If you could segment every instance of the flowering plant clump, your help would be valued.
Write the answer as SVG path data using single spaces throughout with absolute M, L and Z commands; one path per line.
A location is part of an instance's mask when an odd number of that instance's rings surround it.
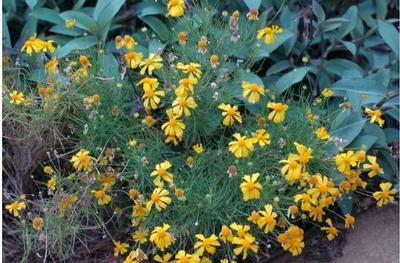
M 220 12 L 210 5 L 190 6 L 184 0 L 168 0 L 165 7 L 171 30 L 164 44 L 147 28 L 140 33 L 115 35 L 107 46 L 83 48 L 66 56 L 53 45 L 53 40 L 40 40 L 35 32 L 21 47 L 23 63 L 2 63 L 9 71 L 18 66 L 31 74 L 25 84 L 11 82 L 3 90 L 3 101 L 7 120 L 13 123 L 47 126 L 43 133 L 56 130 L 43 124 L 62 123 L 57 130 L 57 146 L 63 153 L 52 150 L 32 177 L 40 194 L 11 195 L 5 209 L 17 222 L 25 243 L 29 245 L 22 259 L 27 260 L 35 254 L 61 261 L 71 259 L 78 242 L 90 250 L 93 244 L 85 239 L 89 236 L 101 236 L 111 257 L 125 263 L 140 262 L 254 262 L 266 250 L 280 248 L 298 257 L 307 246 L 304 236 L 310 224 L 317 225 L 330 242 L 342 233 L 341 224 L 346 229 L 353 228 L 356 220 L 348 204 L 360 196 L 374 198 L 378 207 L 394 202 L 397 197 L 397 191 L 378 155 L 366 146 L 344 145 L 341 131 L 330 129 L 333 116 L 349 114 L 349 110 L 330 101 L 336 92 L 326 87 L 314 101 L 306 92 L 280 92 L 279 87 L 284 82 L 292 86 L 298 74 L 282 81 L 260 76 L 264 56 L 273 57 L 273 52 L 290 38 L 293 29 L 282 26 L 265 12 L 259 13 L 259 8 L 252 7 L 245 13 L 237 10 Z M 386 124 L 378 107 L 366 108 L 363 123 L 368 119 L 375 130 Z M 63 25 L 68 31 L 82 25 L 81 17 L 68 17 Z M 160 27 L 150 27 L 159 35 Z

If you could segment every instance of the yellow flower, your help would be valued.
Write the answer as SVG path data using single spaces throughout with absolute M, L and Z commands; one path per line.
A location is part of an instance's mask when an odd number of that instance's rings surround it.
M 248 156 L 254 149 L 254 143 L 253 139 L 249 139 L 245 136 L 241 136 L 240 133 L 236 133 L 232 136 L 237 140 L 229 142 L 229 151 L 233 153 L 237 158 L 244 158 Z
M 219 234 L 219 239 L 225 242 L 225 243 L 227 242 L 231 242 L 233 238 L 233 235 L 231 230 L 228 226 L 224 225 L 221 228 L 221 230 Z
M 329 241 L 333 240 L 338 235 L 340 231 L 335 227 L 334 227 L 330 218 L 329 218 L 324 221 L 329 225 L 326 227 L 321 227 L 321 230 L 327 232 L 327 237 Z
M 311 206 L 309 212 L 310 219 L 312 219 L 314 221 L 322 222 L 322 218 L 325 214 L 325 211 L 323 210 L 326 206 L 326 204 L 324 203 L 319 203 L 319 204 L 315 206 Z
M 187 41 L 187 34 L 184 32 L 179 32 L 178 35 L 178 40 L 180 45 L 186 45 Z
M 168 231 L 171 225 L 165 224 L 164 223 L 162 227 L 160 226 L 155 227 L 150 237 L 150 241 L 156 245 L 161 251 L 163 251 L 170 246 L 173 242 L 173 238 L 171 234 Z
M 134 241 L 139 242 L 141 244 L 143 244 L 147 242 L 147 238 L 149 234 L 147 229 L 143 229 L 145 230 L 140 231 L 142 230 L 137 230 L 133 235 L 133 237 L 132 235 Z
M 304 231 L 300 228 L 296 226 L 292 225 L 287 231 L 279 235 L 277 239 L 281 244 L 285 251 L 289 250 L 290 253 L 294 256 L 301 254 L 302 250 L 304 247 L 304 241 L 303 243 L 304 235 Z
M 158 79 L 156 78 L 146 78 L 148 77 L 144 78 L 139 82 L 138 81 L 137 86 L 142 85 L 143 90 L 150 89 L 150 88 L 154 89 L 158 87 Z
M 195 86 L 198 82 L 199 81 L 195 78 L 189 76 L 188 78 L 181 79 L 179 82 L 178 88 L 176 89 L 175 94 L 178 96 L 186 96 L 190 90 L 191 93 L 195 92 L 194 91 L 194 84 Z
M 257 39 L 261 39 L 265 34 L 264 42 L 268 45 L 273 44 L 276 40 L 276 34 L 284 32 L 283 31 L 283 29 L 278 26 L 274 25 L 271 27 L 264 27 L 263 29 L 259 30 L 257 35 Z
M 317 173 L 318 174 L 314 175 L 312 179 L 314 187 L 307 190 L 307 193 L 316 201 L 319 197 L 324 198 L 329 194 L 333 196 L 335 196 L 339 194 L 339 190 L 335 187 L 333 182 L 326 176 L 322 176 L 321 174 Z
M 353 167 L 357 166 L 357 158 L 353 151 L 350 150 L 345 153 L 339 154 L 335 157 L 337 168 L 340 172 L 347 174 L 350 172 L 351 167 Z
M 185 4 L 184 0 L 169 0 L 168 4 L 167 5 L 168 11 L 168 15 L 172 17 L 179 17 L 183 15 L 184 15 L 185 9 Z
M 115 37 L 115 43 L 116 49 L 121 49 L 125 44 L 124 38 L 119 35 Z
M 207 51 L 207 46 L 208 42 L 207 37 L 203 36 L 202 36 L 200 40 L 198 42 L 198 52 L 204 55 Z
M 160 163 L 155 166 L 155 170 L 150 174 L 152 177 L 155 176 L 154 183 L 155 185 L 159 187 L 163 187 L 163 182 L 160 180 L 162 179 L 171 184 L 173 183 L 173 174 L 167 171 L 168 169 L 172 167 L 171 163 L 169 161 L 165 161 L 161 163 Z
M 146 254 L 142 250 L 138 248 L 138 249 L 131 251 L 128 255 L 123 262 L 124 263 L 135 263 L 146 262 L 148 258 Z
M 259 19 L 258 14 L 259 16 L 259 10 L 256 8 L 250 8 L 249 11 L 246 16 L 247 16 L 248 20 L 254 21 L 258 21 Z
M 47 184 L 48 188 L 52 191 L 55 191 L 56 187 L 56 181 L 54 176 L 49 180 L 48 180 Z
M 146 87 L 148 88 L 144 88 L 144 94 L 142 97 L 143 102 L 143 106 L 147 109 L 150 108 L 154 110 L 158 108 L 158 104 L 160 103 L 160 97 L 166 96 L 164 91 L 157 90 L 156 87 Z
M 261 229 L 265 228 L 264 229 L 265 234 L 268 234 L 270 232 L 272 232 L 275 227 L 276 223 L 276 219 L 277 215 L 272 209 L 272 205 L 270 204 L 268 204 L 264 206 L 265 211 L 260 211 L 259 213 L 262 215 L 257 222 L 259 228 Z
M 126 254 L 128 252 L 129 244 L 124 242 L 122 243 L 118 241 L 115 241 L 113 242 L 114 246 L 114 256 L 117 257 L 120 255 Z
M 394 189 L 390 189 L 392 188 L 392 184 L 389 182 L 385 182 L 387 183 L 381 183 L 379 186 L 382 191 L 378 191 L 374 193 L 373 194 L 374 199 L 377 200 L 377 206 L 380 207 L 394 201 L 394 199 L 393 194 L 394 196 L 397 192 L 398 191 Z
M 247 232 L 250 231 L 250 226 L 248 225 L 239 225 L 235 223 L 233 223 L 229 226 L 234 230 L 235 230 L 238 237 L 242 238 L 246 236 L 251 236 L 251 234 Z
M 210 63 L 212 68 L 216 68 L 219 64 L 219 59 L 218 55 L 214 54 L 213 53 L 210 57 Z
M 248 251 L 252 251 L 257 254 L 259 246 L 255 244 L 255 239 L 254 237 L 250 235 L 246 235 L 246 236 L 239 238 L 241 237 L 234 237 L 232 241 L 232 244 L 237 245 L 239 246 L 237 247 L 233 250 L 235 255 L 238 255 L 243 254 L 242 257 L 243 260 L 247 259 Z
M 40 231 L 43 229 L 44 221 L 41 217 L 36 216 L 32 221 L 32 225 L 35 230 Z
M 200 78 L 202 74 L 201 69 L 200 71 L 201 65 L 197 63 L 190 63 L 186 65 L 182 63 L 178 63 L 177 66 L 178 69 L 182 70 L 183 73 L 189 74 L 189 77 L 195 77 Z
M 235 120 L 240 123 L 242 123 L 242 118 L 237 106 L 232 106 L 229 104 L 225 104 L 223 103 L 218 106 L 219 109 L 223 110 L 222 114 L 223 118 L 224 116 L 223 123 L 225 126 L 230 126 L 234 124 Z
M 322 127 L 318 128 L 315 132 L 316 136 L 321 140 L 327 140 L 331 137 L 330 136 L 325 127 Z
M 92 194 L 93 192 L 96 198 L 97 198 L 99 206 L 100 205 L 105 205 L 111 202 L 112 198 L 111 196 L 107 194 L 105 189 L 100 189 L 102 190 L 92 190 Z
M 267 108 L 269 108 L 273 110 L 273 111 L 269 113 L 268 118 L 270 120 L 271 120 L 276 123 L 280 123 L 284 121 L 285 117 L 285 114 L 288 109 L 288 105 L 282 103 L 278 103 L 268 102 L 267 104 Z
M 151 115 L 146 115 L 146 116 L 142 121 L 142 123 L 146 124 L 148 128 L 149 127 L 150 127 L 154 124 L 155 120 Z
M 281 160 L 280 163 L 286 163 L 281 169 L 281 173 L 282 175 L 286 175 L 286 180 L 291 184 L 301 179 L 302 175 L 302 166 L 299 162 L 299 156 L 295 154 L 289 153 L 288 159 L 286 160 Z
M 80 149 L 80 151 L 73 156 L 70 161 L 72 163 L 74 167 L 77 171 L 86 170 L 88 171 L 91 170 L 92 162 L 93 159 L 94 161 L 94 158 L 90 156 L 89 155 L 90 152 L 85 149 Z
M 9 102 L 13 104 L 19 105 L 25 101 L 25 98 L 23 93 L 21 92 L 19 92 L 15 90 L 13 91 L 9 94 L 10 100 Z
M 139 196 L 140 193 L 138 189 L 134 188 L 131 188 L 129 191 L 129 196 L 131 200 L 136 200 Z
M 56 57 L 53 57 L 52 59 L 48 61 L 45 65 L 45 70 L 49 75 L 53 75 L 57 73 L 57 69 L 58 61 Z
M 173 110 L 172 109 L 168 109 L 166 112 L 169 120 L 161 126 L 162 130 L 164 130 L 165 135 L 170 136 L 174 136 L 180 138 L 184 137 L 183 136 L 183 133 L 186 126 L 185 125 L 180 119 L 179 121 L 179 116 L 173 114 Z
M 267 131 L 264 129 L 259 129 L 255 132 L 257 133 L 253 133 L 253 139 L 254 143 L 257 143 L 261 146 L 259 147 L 264 147 L 266 145 L 270 145 L 271 143 L 270 138 L 270 134 L 265 132 Z
M 15 201 L 12 203 L 5 206 L 7 207 L 5 207 L 9 212 L 11 214 L 15 217 L 20 217 L 20 216 L 19 212 L 24 209 L 26 208 L 26 206 L 25 202 L 21 201 Z
M 138 67 L 142 63 L 143 55 L 142 53 L 138 52 L 131 51 L 126 54 L 125 55 L 125 61 L 128 69 L 134 69 Z
M 299 162 L 303 165 L 307 164 L 310 160 L 311 159 L 313 158 L 311 154 L 312 154 L 313 150 L 310 148 L 308 148 L 303 145 L 296 142 L 294 142 L 294 144 L 299 155 Z
M 83 55 L 82 54 L 79 58 L 80 62 L 82 66 L 83 67 L 88 68 L 86 67 L 90 67 L 93 65 L 90 62 L 89 58 L 87 56 Z
M 315 202 L 316 201 L 312 199 L 310 195 L 306 193 L 301 193 L 303 194 L 299 194 L 295 195 L 294 200 L 296 203 L 300 201 L 301 201 L 301 210 L 305 211 L 309 211 L 311 208 L 311 204 L 314 204 Z
M 156 55 L 152 53 L 150 53 L 147 59 L 144 60 L 140 62 L 141 69 L 140 72 L 141 75 L 144 75 L 146 72 L 147 71 L 149 75 L 152 75 L 154 69 L 160 69 L 162 66 L 163 65 L 159 62 L 162 62 L 162 58 L 158 55 Z
M 54 172 L 53 168 L 50 166 L 46 166 L 43 168 L 43 172 L 50 175 L 51 174 Z
M 238 21 L 240 17 L 240 12 L 237 10 L 235 10 L 232 14 L 231 16 L 233 20 Z
M 171 202 L 171 198 L 168 197 L 168 193 L 169 194 L 167 190 L 162 188 L 155 188 L 153 192 L 150 199 L 147 203 L 146 205 L 146 209 L 150 211 L 153 205 L 154 204 L 157 210 L 160 211 L 166 208 L 168 204 L 172 203 Z
M 182 95 L 184 96 L 177 96 L 177 98 L 172 102 L 173 112 L 175 114 L 178 116 L 182 116 L 183 113 L 185 116 L 189 116 L 192 114 L 191 113 L 189 109 L 194 109 L 198 106 L 197 105 L 193 97 L 187 97 L 187 95 Z
M 131 139 L 130 141 L 129 139 L 128 145 L 133 148 L 137 145 L 137 140 L 135 139 Z
M 124 42 L 123 40 L 124 45 L 127 49 L 132 51 L 133 50 L 136 48 L 137 42 L 133 39 L 134 38 L 128 35 L 125 35 L 124 38 Z
M 378 109 L 372 110 L 368 108 L 366 108 L 365 111 L 365 113 L 369 115 L 370 118 L 371 116 L 370 123 L 374 123 L 374 122 L 378 123 L 379 127 L 383 127 L 383 125 L 385 121 L 381 118 L 382 112 Z
M 220 245 L 219 241 L 218 243 L 218 238 L 217 236 L 213 234 L 209 237 L 205 237 L 205 236 L 201 234 L 198 234 L 194 236 L 201 241 L 199 241 L 195 242 L 194 248 L 196 251 L 195 253 L 200 256 L 204 254 L 204 251 L 206 251 L 210 254 L 212 255 L 215 254 L 216 250 L 216 247 L 219 247 Z
M 174 192 L 175 196 L 179 199 L 178 200 L 184 201 L 185 199 L 184 195 L 185 191 L 183 189 L 179 188 L 175 188 Z
M 33 52 L 38 53 L 39 53 L 42 47 L 41 43 L 39 42 L 43 42 L 41 40 L 36 38 L 37 34 L 36 33 L 27 40 L 25 42 L 22 48 L 21 47 L 21 52 L 25 52 L 24 51 L 30 56 L 31 56 Z
M 192 149 L 198 154 L 200 154 L 204 151 L 203 146 L 201 143 L 200 144 L 196 144 L 192 146 Z
M 187 253 L 183 250 L 179 250 L 177 254 L 175 256 L 175 263 L 200 263 L 200 260 L 198 255 L 196 254 L 191 254 Z
M 323 97 L 328 98 L 333 96 L 334 94 L 333 90 L 332 90 L 328 88 L 324 88 L 322 91 L 322 93 Z
M 250 176 L 251 175 L 244 175 L 243 180 L 246 182 L 241 183 L 240 187 L 243 194 L 243 199 L 244 201 L 248 201 L 254 199 L 260 199 L 260 190 L 262 189 L 262 185 L 256 181 L 260 177 L 260 173 L 255 173 Z
M 367 158 L 369 162 L 369 164 L 365 164 L 363 165 L 363 169 L 370 170 L 368 174 L 369 177 L 373 177 L 377 175 L 379 172 L 379 174 L 383 174 L 384 172 L 382 168 L 380 166 L 376 161 L 376 156 L 372 156 L 368 155 Z
M 242 87 L 243 91 L 242 96 L 248 99 L 249 103 L 253 104 L 257 103 L 260 99 L 260 95 L 265 95 L 265 90 L 263 86 L 262 85 L 258 85 L 255 83 L 251 83 L 244 81 L 242 83 Z
M 53 40 L 50 40 L 46 41 L 41 41 L 41 49 L 44 53 L 45 52 L 49 51 L 50 53 L 54 53 L 55 49 L 54 45 L 53 47 L 53 43 L 54 41 Z
M 156 262 L 163 263 L 172 263 L 173 261 L 171 260 L 173 255 L 169 253 L 167 253 L 162 256 L 164 257 L 162 257 L 158 255 L 155 256 L 154 259 Z
M 351 227 L 354 228 L 355 220 L 355 218 L 351 215 L 348 213 L 346 214 L 345 215 L 345 228 L 348 229 Z
M 247 219 L 249 221 L 255 223 L 253 224 L 257 224 L 257 222 L 260 218 L 261 217 L 260 213 L 256 211 L 252 211 L 252 213 L 250 215 Z
M 74 27 L 77 22 L 76 19 L 66 19 L 64 23 L 66 28 L 71 29 Z

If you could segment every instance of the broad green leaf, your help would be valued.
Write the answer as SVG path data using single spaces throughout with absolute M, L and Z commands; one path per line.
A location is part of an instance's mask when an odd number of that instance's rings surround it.
M 159 36 L 162 41 L 167 41 L 169 37 L 169 31 L 166 25 L 160 20 L 156 17 L 154 16 L 146 16 L 142 17 L 138 17 L 146 24 Z
M 345 147 L 351 143 L 360 133 L 364 126 L 366 122 L 366 119 L 362 118 L 360 113 L 354 112 L 347 117 L 347 118 L 340 122 L 339 126 L 335 127 L 331 127 L 331 131 L 330 133 L 332 137 L 337 137 L 342 139 L 343 141 L 337 146 L 344 147 Z
M 30 16 L 26 22 L 22 30 L 20 38 L 24 41 L 21 42 L 23 42 L 37 32 L 37 25 L 38 21 L 35 17 L 31 16 Z
M 400 105 L 399 96 L 395 96 L 397 97 L 394 97 L 385 102 L 382 106 L 383 107 L 399 106 Z
M 58 57 L 63 57 L 65 56 L 74 50 L 81 50 L 86 49 L 93 46 L 97 44 L 98 42 L 97 38 L 94 36 L 87 36 L 78 38 L 75 39 L 70 41 L 65 45 L 63 47 L 59 48 L 55 51 L 55 55 Z
M 396 141 L 399 141 L 399 129 L 393 128 L 387 128 L 383 130 L 385 134 L 387 143 L 390 144 Z
M 351 42 L 347 41 L 341 41 L 341 42 L 346 48 L 348 50 L 352 53 L 353 56 L 355 56 L 357 51 L 357 48 L 355 44 Z
M 353 204 L 353 193 L 349 192 L 351 193 L 346 193 L 341 196 L 337 201 L 337 203 L 343 215 L 347 214 L 348 213 L 350 214 L 352 210 Z
M 329 19 L 328 19 L 321 24 L 321 31 L 324 32 L 328 32 L 338 28 L 348 22 L 350 22 L 346 19 L 342 18 L 331 18 Z
M 387 21 L 378 20 L 378 31 L 380 35 L 397 56 L 398 58 L 399 54 L 399 33 L 393 25 L 386 22 Z
M 78 28 L 74 28 L 76 27 L 70 29 L 66 28 L 64 24 L 59 24 L 61 25 L 56 25 L 52 27 L 51 27 L 49 31 L 55 33 L 64 35 L 69 36 L 82 36 L 84 33 L 84 31 Z
M 368 122 L 369 123 L 366 123 L 363 129 L 363 131 L 367 134 L 375 136 L 377 139 L 374 145 L 374 148 L 382 148 L 387 149 L 387 142 L 385 134 L 383 131 L 377 124 Z
M 95 20 L 86 14 L 80 11 L 67 11 L 60 14 L 60 16 L 65 20 L 72 19 L 76 19 L 77 22 L 75 26 L 82 29 L 87 31 L 93 34 L 97 34 L 98 30 L 98 26 Z
M 284 31 L 283 32 L 276 35 L 276 41 L 273 43 L 268 45 L 264 43 L 264 38 L 260 39 L 259 43 L 258 43 L 260 46 L 256 52 L 256 58 L 260 58 L 269 57 L 271 53 L 279 47 L 285 42 L 293 36 L 293 33 L 289 31 L 284 29 Z
M 259 9 L 259 8 L 261 4 L 261 0 L 244 0 L 245 3 L 248 8 L 250 9 L 252 8 Z
M 2 1 L 3 5 L 3 9 L 4 7 L 6 11 L 8 13 L 16 13 L 16 5 L 17 1 L 13 0 L 4 0 Z M 4 17 L 4 14 L 3 15 Z
M 114 80 L 119 80 L 119 65 L 117 59 L 111 54 L 104 54 L 99 56 L 99 63 L 101 72 L 103 73 L 106 78 L 114 78 Z
M 33 10 L 35 7 L 38 1 L 39 0 L 25 0 L 26 4 L 30 7 L 29 8 Z
M 397 120 L 398 123 L 399 121 L 399 108 L 392 108 L 394 109 L 387 110 L 385 113 L 392 117 L 393 119 Z
M 114 0 L 98 0 L 94 9 L 93 14 L 93 18 L 95 21 L 99 21 L 99 17 L 100 19 L 101 17 L 100 15 L 103 10 L 107 8 L 107 6 Z
M 153 38 L 154 39 L 150 40 L 148 50 L 149 53 L 155 53 L 155 54 L 159 53 L 160 48 L 161 49 L 164 49 L 166 46 L 166 44 L 162 43 L 159 39 Z
M 376 81 L 368 79 L 360 79 L 356 78 L 354 79 L 343 79 L 339 81 L 338 81 L 331 86 L 331 88 L 337 96 L 346 96 L 346 92 L 352 92 L 357 93 L 361 95 L 366 94 L 371 95 L 375 95 L 379 98 L 383 98 L 385 95 L 385 89 L 382 84 Z
M 383 174 L 377 174 L 381 177 L 385 179 L 391 181 L 391 179 L 392 181 L 394 176 L 398 177 L 398 167 L 397 163 L 391 155 L 389 151 L 387 150 L 380 150 L 378 156 L 377 161 L 380 165 L 383 168 L 384 172 Z
M 2 39 L 3 47 L 10 48 L 11 48 L 11 43 L 9 31 L 6 19 L 5 18 L 4 14 L 3 13 L 2 20 Z
M 387 11 L 388 2 L 380 0 L 375 0 L 376 8 L 376 13 L 377 19 L 384 20 L 386 17 L 388 9 Z
M 348 8 L 344 15 L 342 16 L 343 18 L 348 20 L 349 21 L 341 26 L 336 34 L 336 36 L 340 39 L 342 38 L 351 32 L 355 27 L 357 22 L 358 14 L 358 8 L 355 6 L 350 6 L 352 7 Z
M 361 67 L 352 61 L 345 59 L 333 59 L 326 61 L 324 65 L 323 64 L 323 69 L 327 71 L 329 73 L 337 75 L 341 77 L 343 77 L 343 73 L 346 71 L 351 70 L 357 70 L 362 76 L 363 72 L 363 71 Z
M 289 60 L 284 60 L 280 61 L 270 67 L 267 72 L 267 75 L 272 75 L 278 73 L 291 67 L 291 64 Z
M 323 9 L 319 3 L 317 1 L 313 0 L 312 3 L 312 10 L 316 17 L 317 17 L 318 21 L 319 24 L 325 21 L 326 17 L 325 13 Z
M 78 0 L 74 5 L 72 9 L 74 10 L 78 10 L 81 9 L 84 4 L 85 4 L 86 0 Z
M 299 16 L 298 12 L 294 12 L 289 10 L 286 6 L 283 10 L 279 20 L 281 25 L 284 29 L 285 30 L 283 31 L 288 30 L 294 34 L 286 41 L 283 44 L 285 48 L 285 55 L 289 55 L 295 45 L 296 44 L 299 32 L 298 31 Z
M 97 21 L 100 27 L 104 27 L 109 24 L 125 2 L 125 0 L 113 0 L 102 10 Z
M 303 79 L 311 68 L 309 67 L 300 67 L 302 68 L 297 68 L 285 74 L 281 77 L 279 79 L 276 83 L 275 86 L 275 91 L 279 94 L 281 94 L 293 85 L 303 80 Z
M 61 18 L 58 12 L 52 9 L 46 8 L 37 8 L 30 14 L 40 20 L 46 21 L 55 24 L 64 24 L 64 20 Z
M 346 147 L 349 149 L 359 150 L 362 149 L 368 151 L 377 140 L 378 139 L 376 136 L 372 135 L 360 135 L 350 144 Z

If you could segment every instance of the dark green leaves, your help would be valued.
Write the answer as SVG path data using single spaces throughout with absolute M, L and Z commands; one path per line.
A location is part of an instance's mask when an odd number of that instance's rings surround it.
M 82 12 L 78 11 L 67 11 L 60 14 L 60 15 L 64 20 L 75 19 L 76 19 L 77 23 L 76 22 L 76 27 L 80 28 L 93 34 L 97 34 L 98 30 L 98 26 L 96 22 L 93 18 Z
M 64 22 L 64 21 L 60 16 L 58 12 L 52 9 L 46 8 L 37 8 L 32 12 L 32 16 L 36 17 L 37 19 L 45 21 L 56 24 L 63 24 Z
M 61 57 L 65 56 L 74 50 L 80 50 L 88 48 L 93 46 L 97 44 L 98 40 L 95 36 L 87 36 L 85 37 L 77 38 L 68 42 L 67 44 L 62 47 L 57 49 L 55 53 L 56 57 Z
M 169 36 L 169 31 L 165 24 L 160 20 L 154 16 L 145 16 L 139 18 L 146 24 L 159 36 L 162 41 L 164 41 L 168 40 Z
M 333 126 L 331 132 L 330 131 L 331 136 L 337 137 L 343 140 L 342 141 L 338 146 L 343 147 L 344 147 L 350 144 L 360 133 L 364 126 L 366 122 L 366 119 L 362 118 L 360 114 L 355 112 L 350 115 L 344 119 L 345 120 L 338 122 L 336 126 Z
M 384 21 L 380 20 L 378 20 L 378 31 L 381 36 L 388 45 L 396 55 L 398 58 L 399 54 L 399 33 L 394 26 Z
M 293 70 L 285 74 L 281 77 L 279 79 L 276 83 L 275 85 L 275 89 L 278 94 L 280 94 L 287 90 L 288 88 L 297 83 L 303 80 L 306 75 L 310 70 L 312 68 L 308 67 L 302 67 Z

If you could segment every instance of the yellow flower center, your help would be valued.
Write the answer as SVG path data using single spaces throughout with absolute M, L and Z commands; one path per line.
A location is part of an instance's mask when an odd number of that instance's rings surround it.
M 388 199 L 390 195 L 389 192 L 385 191 L 382 191 L 382 198 L 384 199 Z
M 166 233 L 167 232 L 163 229 L 159 229 L 158 232 L 158 236 L 160 237 L 164 237 Z
M 229 116 L 233 116 L 236 112 L 237 111 L 233 108 L 230 108 L 226 111 Z
M 207 41 L 205 40 L 200 40 L 198 44 L 200 49 L 205 49 L 207 45 Z
M 203 242 L 203 246 L 206 248 L 208 248 L 210 245 L 210 241 L 207 239 L 206 238 Z
M 379 165 L 377 163 L 373 163 L 371 169 L 374 171 L 378 171 L 379 169 Z
M 255 189 L 255 184 L 252 182 L 248 182 L 246 185 L 246 189 L 249 191 L 251 191 Z
M 146 65 L 150 66 L 151 65 L 153 64 L 153 60 L 151 59 L 147 59 L 146 61 Z
M 165 169 L 161 168 L 159 168 L 158 173 L 161 177 L 162 176 L 165 174 Z
M 288 163 L 290 169 L 294 169 L 297 168 L 298 165 L 296 161 L 290 161 L 289 164 Z
M 241 147 L 245 146 L 246 142 L 244 139 L 239 139 L 238 141 L 238 145 Z
M 160 200 L 160 196 L 157 194 L 153 194 L 151 197 L 151 201 L 156 202 Z
M 171 126 L 175 126 L 177 122 L 176 119 L 170 119 L 169 122 L 170 127 Z
M 83 162 L 87 161 L 88 157 L 85 155 L 80 155 L 79 157 L 79 161 Z
M 256 84 L 252 84 L 250 87 L 250 90 L 253 92 L 257 92 L 258 90 L 257 85 Z
M 170 0 L 170 5 L 178 5 L 179 4 L 179 0 Z
M 181 99 L 179 102 L 179 104 L 181 107 L 185 107 L 187 105 L 187 101 L 185 99 Z
M 318 188 L 321 193 L 326 193 L 328 189 L 327 188 L 324 184 L 320 184 Z
M 280 112 L 284 110 L 284 106 L 280 103 L 279 103 L 275 105 L 275 109 L 273 109 L 277 112 Z
M 272 215 L 267 215 L 266 217 L 265 215 L 265 220 L 267 224 L 273 222 L 273 218 Z
M 188 72 L 193 72 L 197 69 L 192 65 L 190 63 L 187 69 Z
M 145 92 L 145 96 L 149 98 L 153 97 L 154 95 L 154 93 L 152 89 L 147 89 Z
M 245 249 L 249 249 L 251 246 L 250 242 L 248 240 L 244 239 L 242 245 L 243 248 Z
M 183 79 L 181 83 L 181 84 L 185 86 L 189 86 L 190 82 L 189 83 L 189 79 Z

